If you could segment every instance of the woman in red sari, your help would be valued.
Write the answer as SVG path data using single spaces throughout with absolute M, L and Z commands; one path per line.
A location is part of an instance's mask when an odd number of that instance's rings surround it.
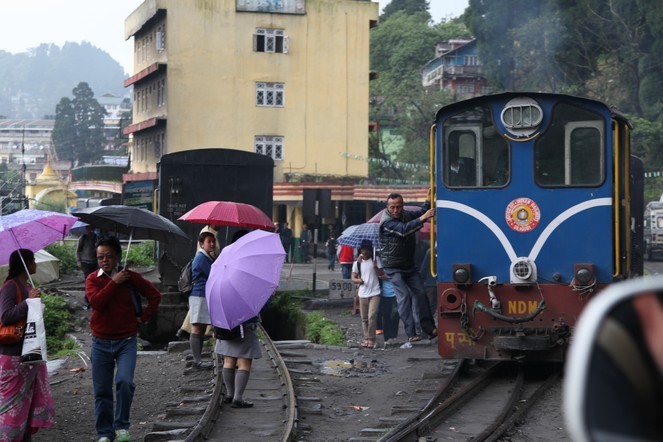
M 38 429 L 51 427 L 54 423 L 54 415 L 53 402 L 45 363 L 20 363 L 23 340 L 13 344 L 0 344 L 0 441 L 29 441 L 31 437 Z M 33 252 L 26 249 L 19 249 L 11 254 L 7 279 L 0 289 L 0 322 L 5 326 L 27 319 L 28 311 L 27 299 L 41 296 L 39 290 L 28 286 L 28 272 L 33 275 L 37 269 Z M 20 300 L 17 304 L 17 293 Z

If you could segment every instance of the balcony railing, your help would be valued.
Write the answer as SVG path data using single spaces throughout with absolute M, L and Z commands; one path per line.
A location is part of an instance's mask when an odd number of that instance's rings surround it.
M 449 66 L 445 66 L 443 73 L 444 73 L 444 76 L 453 75 L 482 75 L 482 66 L 460 65 L 451 65 Z

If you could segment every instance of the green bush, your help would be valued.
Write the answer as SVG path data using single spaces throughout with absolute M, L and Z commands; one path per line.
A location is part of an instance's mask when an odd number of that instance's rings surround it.
M 76 259 L 76 255 L 74 246 L 67 244 L 53 243 L 45 248 L 46 251 L 60 260 L 60 274 L 69 274 L 76 270 L 78 266 Z
M 65 335 L 69 331 L 72 317 L 66 307 L 66 302 L 58 295 L 42 294 L 41 298 L 44 304 L 44 322 L 46 334 L 47 348 L 49 355 L 57 354 L 61 350 L 66 349 L 70 350 L 75 348 L 75 343 L 69 339 L 65 339 Z
M 127 261 L 130 267 L 145 267 L 155 265 L 154 252 L 154 248 L 155 244 L 154 241 L 144 241 L 140 243 L 132 243 L 129 251 L 129 255 Z
M 345 334 L 338 326 L 338 325 L 324 317 L 320 312 L 313 312 L 307 316 L 307 339 L 314 343 L 317 343 L 327 345 L 345 345 Z

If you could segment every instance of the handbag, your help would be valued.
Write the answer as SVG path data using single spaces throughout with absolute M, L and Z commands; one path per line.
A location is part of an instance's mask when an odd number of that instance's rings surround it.
M 24 333 L 27 320 L 28 319 L 24 319 L 10 325 L 2 325 L 0 322 L 0 344 L 11 344 L 20 342 L 23 338 Z M 16 286 L 17 291 L 16 294 L 16 300 L 17 304 L 21 302 L 20 296 L 21 290 L 16 281 L 12 281 Z

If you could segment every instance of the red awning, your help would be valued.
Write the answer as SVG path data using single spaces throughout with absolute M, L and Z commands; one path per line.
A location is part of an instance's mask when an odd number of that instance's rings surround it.
M 126 126 L 123 131 L 123 135 L 127 135 L 143 130 L 156 126 L 159 122 L 160 118 L 155 117 L 137 123 Z
M 163 63 L 155 63 L 140 71 L 126 80 L 124 82 L 124 87 L 127 87 L 143 79 L 149 75 L 159 70 L 163 65 L 163 67 L 167 66 Z

